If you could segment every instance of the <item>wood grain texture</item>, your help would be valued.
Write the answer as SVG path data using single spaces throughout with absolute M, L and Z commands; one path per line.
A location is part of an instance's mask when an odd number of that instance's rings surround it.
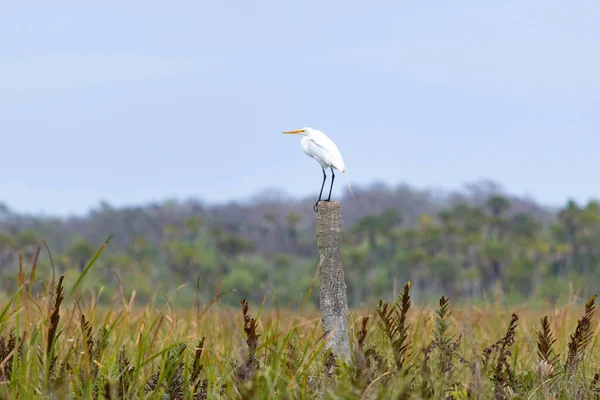
M 320 258 L 319 266 L 320 282 L 320 309 L 322 317 L 323 330 L 328 338 L 326 347 L 331 349 L 336 356 L 340 356 L 346 362 L 350 362 L 350 351 L 348 327 L 348 319 L 347 290 L 341 257 L 342 233 L 341 207 L 339 202 L 330 202 L 320 201 L 318 207 L 316 235 Z

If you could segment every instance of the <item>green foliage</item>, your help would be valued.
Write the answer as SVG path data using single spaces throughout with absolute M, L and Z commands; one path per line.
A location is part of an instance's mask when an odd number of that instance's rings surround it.
M 44 290 L 40 283 L 52 274 L 64 274 L 69 282 L 85 269 L 87 277 L 78 290 L 94 287 L 103 293 L 97 300 L 105 304 L 114 296 L 130 298 L 136 290 L 135 301 L 147 301 L 156 290 L 166 294 L 158 299 L 180 305 L 196 292 L 205 302 L 219 292 L 224 294 L 220 301 L 233 306 L 243 298 L 254 300 L 268 296 L 268 307 L 301 302 L 312 283 L 317 262 L 312 210 L 308 217 L 300 208 L 274 206 L 266 209 L 262 203 L 252 206 L 231 205 L 223 208 L 206 208 L 198 204 L 168 202 L 160 205 L 118 209 L 104 203 L 87 216 L 73 221 L 27 217 L 8 212 L 0 222 L 0 297 L 16 290 L 19 265 L 31 266 L 37 251 L 48 243 L 57 245 L 52 261 L 43 251 L 39 256 L 39 271 L 30 287 L 33 292 Z M 440 289 L 458 303 L 496 296 L 502 290 L 506 301 L 527 301 L 537 304 L 567 302 L 573 294 L 588 298 L 595 289 L 593 283 L 600 275 L 600 207 L 595 200 L 581 205 L 571 201 L 552 216 L 533 204 L 493 192 L 470 199 L 462 195 L 445 203 L 445 207 L 424 206 L 424 194 L 413 194 L 414 199 L 388 203 L 384 206 L 345 211 L 343 258 L 351 307 L 395 296 L 399 283 L 410 279 L 419 294 L 412 300 L 417 304 L 436 298 Z M 97 245 L 112 232 L 116 233 L 104 257 L 93 262 L 98 266 L 95 273 L 88 268 L 97 251 Z M 317 295 L 307 298 L 313 308 L 317 306 Z M 173 295 L 183 284 L 191 287 Z
M 515 376 L 510 364 L 509 360 L 513 353 L 509 349 L 515 342 L 515 338 L 518 316 L 513 313 L 506 334 L 502 338 L 492 345 L 483 350 L 482 361 L 483 366 L 489 377 L 494 382 L 494 394 L 496 399 L 507 399 L 514 390 L 515 386 Z
M 537 338 L 538 355 L 540 363 L 540 368 L 546 373 L 545 375 L 555 376 L 559 355 L 555 354 L 554 345 L 556 341 L 551 331 L 547 315 L 541 319 L 541 331 L 536 332 L 538 340 Z
M 452 308 L 447 298 L 442 295 L 435 309 L 414 309 L 411 300 L 411 282 L 407 283 L 393 305 L 380 301 L 377 309 L 379 328 L 369 329 L 369 316 L 359 319 L 353 342 L 353 356 L 349 365 L 337 360 L 329 350 L 325 351 L 319 315 L 288 309 L 251 312 L 251 301 L 241 300 L 241 314 L 226 307 L 211 305 L 202 306 L 193 301 L 187 310 L 157 304 L 153 298 L 141 308 L 114 298 L 109 307 L 102 307 L 83 289 L 70 293 L 64 291 L 65 286 L 76 287 L 61 274 L 55 285 L 46 282 L 47 291 L 33 294 L 27 290 L 25 277 L 32 275 L 25 267 L 19 274 L 17 291 L 0 314 L 0 398 L 168 398 L 172 399 L 245 398 L 496 398 L 552 398 L 556 399 L 591 398 L 600 394 L 600 374 L 592 369 L 600 360 L 598 353 L 591 349 L 594 338 L 592 319 L 595 311 L 595 296 L 588 298 L 582 319 L 573 318 L 572 306 L 554 310 L 564 325 L 576 327 L 569 337 L 563 368 L 558 368 L 559 356 L 555 352 L 556 343 L 566 343 L 568 333 L 562 328 L 558 342 L 547 317 L 542 318 L 540 331 L 519 328 L 517 320 L 528 326 L 538 316 L 531 310 L 521 308 L 522 318 L 513 313 L 504 334 L 496 323 L 507 311 L 496 307 L 485 310 L 471 307 Z M 72 278 L 82 284 L 93 274 L 92 270 Z M 491 338 L 504 335 L 494 343 Z
M 392 345 L 394 359 L 397 371 L 401 371 L 406 363 L 409 353 L 410 346 L 408 332 L 410 326 L 407 322 L 407 316 L 411 305 L 410 296 L 410 282 L 405 284 L 402 294 L 399 295 L 394 307 L 390 307 L 388 303 L 383 303 L 380 299 L 377 311 L 381 320 L 381 325 Z
M 576 368 L 581 362 L 585 354 L 585 349 L 591 342 L 593 338 L 592 335 L 591 320 L 595 310 L 595 300 L 597 296 L 595 295 L 590 297 L 585 306 L 585 315 L 578 322 L 575 332 L 570 336 L 570 340 L 568 346 L 569 349 L 565 366 L 565 371 L 570 374 L 574 373 Z

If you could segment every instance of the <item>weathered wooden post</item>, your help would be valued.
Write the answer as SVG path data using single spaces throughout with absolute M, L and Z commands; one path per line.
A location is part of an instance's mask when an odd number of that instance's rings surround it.
M 350 361 L 350 349 L 348 327 L 348 310 L 345 278 L 341 258 L 342 230 L 341 207 L 339 202 L 330 202 L 320 201 L 318 205 L 316 234 L 318 247 L 320 255 L 319 269 L 320 279 L 320 309 L 322 317 L 323 331 L 328 337 L 326 348 L 331 348 L 333 354 L 340 357 L 346 362 Z

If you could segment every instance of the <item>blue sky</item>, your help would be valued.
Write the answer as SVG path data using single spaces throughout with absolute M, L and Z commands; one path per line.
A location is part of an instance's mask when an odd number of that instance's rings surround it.
M 561 204 L 570 196 L 582 201 L 598 196 L 600 132 L 600 27 L 597 23 L 600 7 L 597 1 L 564 2 L 554 0 L 433 2 L 388 1 L 274 1 L 104 2 L 92 6 L 79 2 L 40 3 L 33 8 L 17 2 L 5 2 L 0 8 L 0 201 L 19 211 L 59 214 L 82 213 L 104 200 L 114 205 L 127 205 L 172 198 L 196 198 L 210 202 L 245 198 L 272 187 L 296 196 L 317 195 L 322 177 L 319 165 L 302 153 L 298 138 L 281 135 L 281 131 L 309 126 L 322 130 L 337 143 L 345 159 L 351 181 L 356 186 L 378 181 L 390 184 L 405 182 L 421 187 L 459 188 L 466 182 L 486 177 L 498 181 L 510 192 L 529 195 L 546 204 Z M 334 188 L 334 197 L 345 192 L 343 177 Z

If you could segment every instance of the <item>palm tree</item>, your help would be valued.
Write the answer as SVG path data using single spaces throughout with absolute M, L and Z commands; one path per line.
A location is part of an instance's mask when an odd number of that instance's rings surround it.
M 527 295 L 534 292 L 536 288 L 540 283 L 548 261 L 549 247 L 545 240 L 539 236 L 541 231 L 541 224 L 535 218 L 528 214 L 522 213 L 517 213 L 511 219 L 509 223 L 509 231 L 511 238 L 511 244 L 514 249 L 516 259 L 510 266 L 510 274 L 514 283 L 518 284 L 521 289 L 522 294 Z
M 501 195 L 496 194 L 489 197 L 487 204 L 490 209 L 492 216 L 497 217 L 501 216 L 507 211 L 510 206 L 510 201 L 505 197 Z
M 578 235 L 576 241 L 579 253 L 579 258 L 576 270 L 585 276 L 589 276 L 597 262 L 596 251 L 600 244 L 599 236 L 600 230 L 600 207 L 596 201 L 590 201 L 587 205 L 578 212 L 576 216 L 576 223 L 579 228 Z
M 95 254 L 95 250 L 83 237 L 79 237 L 74 240 L 67 253 L 70 259 L 77 264 L 80 272 L 84 270 L 86 264 L 91 258 Z
M 394 228 L 398 226 L 403 221 L 401 216 L 395 209 L 389 209 L 379 214 L 371 214 L 362 217 L 354 228 L 354 232 L 360 240 L 366 240 L 368 245 L 367 252 L 367 275 L 362 283 L 365 285 L 364 297 L 368 299 L 368 289 L 370 288 L 371 272 L 374 271 L 381 258 L 377 241 L 379 235 L 388 239 L 388 244 Z
M 577 237 L 579 232 L 579 228 L 577 224 L 580 211 L 579 207 L 575 201 L 569 200 L 566 207 L 558 212 L 558 218 L 563 224 L 565 228 L 567 243 L 571 246 L 571 251 L 568 259 L 567 270 L 571 271 L 574 269 L 576 260 L 579 254 L 579 247 L 577 241 Z
M 298 244 L 298 239 L 299 235 L 298 231 L 298 227 L 301 221 L 301 216 L 297 213 L 292 212 L 287 215 L 287 222 L 288 226 L 287 230 L 288 234 L 288 238 L 290 243 L 290 248 L 293 253 L 296 249 Z
M 357 284 L 363 286 L 361 290 L 363 294 L 360 298 L 366 298 L 368 295 L 368 291 L 370 284 L 370 271 L 374 270 L 377 259 L 375 253 L 377 245 L 377 234 L 380 222 L 378 215 L 367 215 L 361 218 L 353 230 L 359 241 L 366 241 L 367 245 L 367 253 L 366 266 L 361 270 L 367 272 Z
M 0 271 L 4 270 L 9 266 L 12 261 L 17 246 L 17 242 L 15 238 L 11 235 L 7 233 L 0 233 Z
M 364 299 L 364 284 L 367 271 L 368 261 L 368 245 L 355 245 L 347 249 L 349 250 L 343 250 L 344 257 L 348 266 L 347 268 L 350 272 L 349 290 L 352 292 L 352 302 L 355 306 L 359 306 Z
M 393 286 L 398 282 L 400 278 L 397 263 L 397 256 L 401 239 L 401 232 L 400 227 L 403 221 L 402 215 L 394 209 L 388 209 L 379 215 L 379 232 L 386 244 L 384 251 L 381 255 L 382 260 L 388 261 L 384 264 L 387 269 L 386 273 L 389 278 L 389 284 Z
M 270 299 L 275 296 L 275 270 L 274 272 L 275 264 L 273 257 L 273 255 L 276 249 L 275 237 L 277 225 L 275 215 L 271 214 L 265 214 L 263 220 L 263 225 L 266 229 L 265 242 L 266 248 L 265 255 L 267 266 L 268 275 L 267 278 L 267 285 L 268 289 L 272 295 L 267 297 L 267 305 Z
M 444 250 L 449 257 L 454 257 L 456 249 L 457 241 L 457 236 L 460 232 L 460 228 L 457 223 L 455 211 L 451 209 L 445 209 L 438 212 L 438 217 L 441 223 Z

